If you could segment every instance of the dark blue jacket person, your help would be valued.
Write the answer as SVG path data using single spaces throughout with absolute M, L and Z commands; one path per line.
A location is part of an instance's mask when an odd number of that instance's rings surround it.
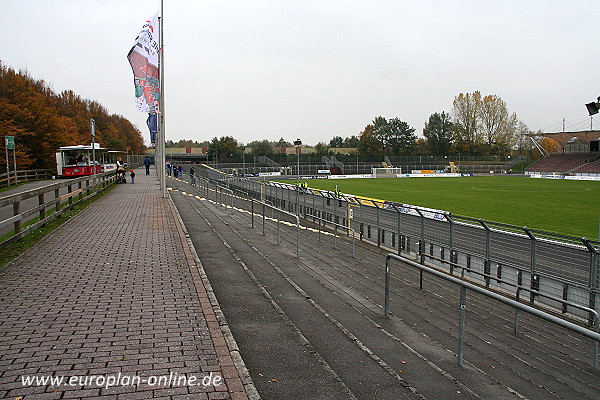
M 146 157 L 143 162 L 146 169 L 146 175 L 149 175 L 150 173 L 149 171 L 151 163 L 151 158 L 150 160 L 149 156 L 146 156 Z

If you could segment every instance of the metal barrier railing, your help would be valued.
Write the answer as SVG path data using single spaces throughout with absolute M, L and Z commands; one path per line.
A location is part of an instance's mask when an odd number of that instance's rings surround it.
M 493 268 L 499 275 L 501 267 L 506 271 L 521 271 L 528 274 L 526 278 L 532 289 L 540 287 L 552 294 L 562 291 L 565 299 L 600 310 L 600 242 L 587 239 L 554 234 L 528 228 L 458 216 L 417 207 L 308 188 L 302 188 L 302 196 L 298 196 L 300 190 L 293 185 L 276 182 L 265 182 L 229 176 L 212 171 L 212 179 L 227 181 L 232 189 L 242 188 L 257 197 L 268 198 L 292 212 L 300 207 L 311 209 L 310 213 L 331 214 L 342 219 L 344 223 L 360 232 L 360 240 L 406 253 L 418 253 L 411 244 L 438 246 L 437 251 L 455 253 L 455 260 L 460 259 L 463 266 L 482 263 L 488 272 Z M 371 230 L 375 228 L 377 241 L 371 238 Z M 540 301 L 547 300 L 541 295 Z
M 251 200 L 251 218 L 252 228 L 254 228 L 254 203 L 261 204 L 262 206 L 263 235 L 265 235 L 265 226 L 266 214 L 265 209 L 268 208 L 278 212 L 277 217 L 277 239 L 278 245 L 280 242 L 280 224 L 279 213 L 282 213 L 296 219 L 296 252 L 297 258 L 300 258 L 300 221 L 298 216 L 296 215 L 280 209 L 264 202 L 253 199 L 249 199 Z
M 231 207 L 230 208 L 230 210 L 233 210 L 233 190 L 230 189 L 226 187 L 216 184 L 215 187 L 215 193 L 216 199 L 219 203 L 219 199 L 220 197 L 220 202 L 227 208 Z M 227 206 L 227 205 L 226 201 L 223 201 L 223 196 L 228 196 L 226 195 L 230 195 L 230 206 Z
M 424 265 L 424 259 L 425 257 L 441 263 L 450 265 L 450 275 L 452 275 L 452 270 L 456 268 L 461 270 L 461 279 L 465 279 L 465 272 L 483 277 L 486 281 L 491 280 L 516 288 L 515 297 L 516 301 L 520 301 L 520 292 L 522 291 L 527 292 L 534 296 L 546 298 L 550 300 L 563 304 L 563 311 L 567 305 L 568 306 L 584 311 L 590 314 L 589 321 L 589 325 L 594 325 L 594 321 L 598 322 L 599 320 L 597 311 L 589 307 L 554 296 L 542 292 L 538 290 L 534 290 L 529 287 L 513 283 L 508 280 L 489 274 L 470 269 L 455 263 L 423 253 L 420 254 L 421 260 L 420 264 Z M 518 309 L 515 318 L 515 333 L 518 333 L 518 324 L 519 322 Z M 422 289 L 422 284 L 423 276 L 420 272 L 420 289 Z
M 390 269 L 391 259 L 395 259 L 407 265 L 418 269 L 422 272 L 426 272 L 430 274 L 459 285 L 461 289 L 459 307 L 459 331 L 458 340 L 457 363 L 459 366 L 463 366 L 464 356 L 464 340 L 466 313 L 466 309 L 467 289 L 501 302 L 517 309 L 528 313 L 572 331 L 588 338 L 594 340 L 594 348 L 593 363 L 595 368 L 598 369 L 598 355 L 600 336 L 598 329 L 599 316 L 595 310 L 589 309 L 587 311 L 594 314 L 595 320 L 594 326 L 596 331 L 590 330 L 530 306 L 524 304 L 463 280 L 432 268 L 418 263 L 404 257 L 389 253 L 386 257 L 386 261 L 384 305 L 384 316 L 389 319 L 390 287 L 391 273 Z
M 297 224 L 299 227 L 299 216 L 276 207 L 264 202 L 258 201 L 251 198 L 248 192 L 240 189 L 236 189 L 235 192 L 242 193 L 246 196 L 246 200 L 250 200 L 252 203 L 251 207 L 252 221 L 252 226 L 254 229 L 254 202 L 263 205 L 263 235 L 265 235 L 265 207 L 267 207 L 298 219 Z M 337 229 L 339 227 L 351 233 L 352 241 L 352 256 L 356 259 L 355 244 L 355 231 L 353 228 L 333 222 L 327 221 L 326 219 L 314 216 L 309 217 L 314 220 L 319 220 L 319 227 L 318 232 L 320 241 L 321 229 L 321 221 L 325 222 L 324 226 L 327 224 L 334 226 L 334 248 L 337 249 Z M 277 214 L 277 243 L 280 244 L 280 223 L 279 214 Z M 225 191 L 233 198 L 235 196 L 233 190 L 217 185 L 220 190 Z M 208 180 L 206 180 L 207 184 Z
M 298 216 L 289 212 L 285 211 L 266 203 L 249 197 L 247 192 L 246 194 L 247 198 L 242 200 L 250 201 L 251 203 L 250 211 L 251 215 L 251 227 L 254 228 L 254 217 L 255 213 L 254 208 L 255 203 L 262 205 L 262 217 L 263 235 L 266 235 L 265 229 L 266 219 L 266 207 L 277 212 L 277 233 L 276 238 L 278 244 L 281 244 L 280 229 L 281 220 L 280 219 L 280 213 L 290 216 L 296 220 L 296 252 L 297 258 L 300 258 L 300 220 Z M 215 201 L 224 205 L 232 211 L 234 208 L 233 201 L 235 197 L 241 198 L 239 196 L 235 196 L 234 191 L 218 183 L 215 183 Z M 201 183 L 195 187 L 203 189 L 206 198 L 208 198 L 209 191 L 210 180 L 203 177 L 197 177 L 196 181 Z M 230 198 L 230 203 L 228 206 L 226 199 Z M 242 190 L 236 189 L 237 192 L 244 193 Z
M 355 231 L 353 228 L 340 224 L 334 222 L 328 221 L 324 218 L 318 217 L 312 215 L 304 218 L 308 219 L 319 220 L 318 238 L 320 242 L 321 230 L 321 221 L 325 222 L 323 223 L 324 228 L 328 224 L 334 226 L 334 249 L 338 250 L 337 249 L 337 228 L 340 227 L 348 232 L 351 232 L 352 242 L 352 254 L 353 258 L 356 258 L 355 247 Z

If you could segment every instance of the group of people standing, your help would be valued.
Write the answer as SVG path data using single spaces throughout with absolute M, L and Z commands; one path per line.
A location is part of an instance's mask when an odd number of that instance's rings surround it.
M 166 164 L 166 172 L 168 176 L 172 176 L 176 178 L 182 179 L 184 175 L 183 168 L 181 164 L 179 164 L 167 161 Z M 191 185 L 195 185 L 196 183 L 194 167 L 190 167 L 188 171 L 191 181 Z
M 168 161 L 166 163 L 166 167 L 167 175 L 172 176 L 176 178 L 184 176 L 183 175 L 183 169 L 181 164 L 172 163 Z

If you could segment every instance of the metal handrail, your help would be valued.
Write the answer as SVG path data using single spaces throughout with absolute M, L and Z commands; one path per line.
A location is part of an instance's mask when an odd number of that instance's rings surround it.
M 357 200 L 343 195 L 342 200 L 354 205 L 359 205 L 358 215 L 353 218 L 352 224 L 363 223 L 367 225 L 376 225 L 378 231 L 386 225 L 386 230 L 395 231 L 401 236 L 413 236 L 421 242 L 427 242 L 450 248 L 468 256 L 474 256 L 512 268 L 521 269 L 550 279 L 554 282 L 562 283 L 579 288 L 589 293 L 589 302 L 579 302 L 584 306 L 596 304 L 600 290 L 597 277 L 600 273 L 600 241 L 554 234 L 522 227 L 447 214 L 444 214 L 444 221 L 449 222 L 449 235 L 432 234 L 428 209 L 422 210 L 418 207 L 394 203 L 385 204 L 366 199 Z M 536 255 L 545 253 L 537 245 L 543 243 L 558 246 L 560 251 L 577 252 L 576 257 L 564 266 L 578 268 L 575 275 L 560 274 L 560 268 L 552 262 L 547 269 L 543 258 L 536 261 Z M 262 195 L 268 193 L 276 198 L 288 201 L 292 204 L 299 201 L 291 198 L 285 189 L 299 191 L 296 186 L 274 182 L 260 182 L 244 179 L 243 187 L 251 187 Z M 506 252 L 506 242 L 490 243 L 491 234 L 502 234 L 508 241 L 515 237 L 524 248 L 523 252 L 511 254 Z M 485 246 L 475 246 L 463 240 L 453 240 L 453 236 L 461 238 L 460 233 L 466 228 L 465 234 L 485 235 Z M 319 197 L 336 198 L 334 193 L 310 188 L 301 188 L 302 192 L 316 197 L 318 202 Z M 387 214 L 392 225 L 394 217 L 397 221 L 397 229 L 382 220 L 383 213 L 388 211 L 398 215 Z M 420 218 L 420 229 L 418 220 L 404 219 L 404 214 Z M 589 260 L 579 255 L 580 251 L 590 254 Z M 312 198 L 313 208 L 321 208 Z M 400 205 L 410 208 L 410 212 L 406 212 Z M 377 211 L 377 218 L 374 222 L 375 214 L 371 211 Z
M 352 254 L 353 258 L 356 258 L 355 249 L 355 230 L 352 228 L 338 223 L 332 222 L 320 217 L 312 216 L 314 215 L 309 215 L 309 217 L 305 217 L 306 220 L 310 218 L 319 220 L 319 239 L 320 241 L 321 225 L 320 221 L 323 221 L 327 224 L 323 224 L 324 227 L 328 224 L 334 225 L 335 229 L 334 234 L 334 248 L 337 249 L 337 227 L 339 226 L 348 231 L 351 231 L 352 235 Z
M 439 262 L 451 265 L 454 268 L 461 269 L 461 279 L 464 279 L 464 275 L 465 271 L 486 278 L 495 280 L 496 282 L 506 284 L 507 286 L 511 286 L 517 289 L 515 295 L 517 302 L 521 291 L 528 292 L 533 295 L 546 298 L 560 303 L 592 314 L 591 321 L 596 320 L 600 320 L 600 314 L 595 310 L 589 307 L 538 291 L 522 285 L 515 284 L 506 280 L 493 275 L 473 270 L 449 261 L 445 260 L 423 253 L 419 256 L 429 258 Z M 518 328 L 515 328 L 515 333 L 517 333 Z M 420 288 L 422 288 L 422 282 L 420 282 Z M 517 324 L 518 322 L 518 316 L 517 318 Z
M 460 311 L 457 364 L 462 367 L 464 352 L 464 335 L 466 300 L 466 291 L 468 289 L 496 300 L 515 308 L 533 315 L 594 340 L 594 368 L 598 369 L 598 354 L 600 338 L 598 313 L 594 310 L 590 309 L 594 314 L 595 318 L 594 325 L 595 331 L 590 330 L 540 310 L 524 304 L 468 282 L 442 272 L 435 269 L 415 262 L 407 258 L 391 253 L 386 256 L 385 294 L 384 297 L 384 316 L 389 319 L 389 309 L 390 263 L 391 259 L 395 259 L 407 265 L 454 283 L 460 285 L 461 289 L 460 302 Z
M 252 227 L 254 227 L 254 204 L 255 202 L 263 206 L 263 233 L 264 235 L 265 215 L 264 208 L 270 208 L 274 210 L 282 213 L 296 219 L 296 227 L 297 231 L 296 236 L 296 250 L 297 258 L 300 258 L 300 221 L 299 216 L 281 209 L 271 205 L 264 202 L 253 199 L 250 199 L 251 203 Z M 277 237 L 278 243 L 280 242 L 279 237 L 279 217 L 277 226 L 278 230 L 278 235 Z
M 230 206 L 232 210 L 233 208 L 233 190 L 230 189 L 224 186 L 217 184 L 215 186 L 215 199 L 217 199 L 219 192 L 221 195 L 221 200 L 224 193 L 224 192 L 228 192 L 226 193 L 231 196 L 231 204 Z M 226 208 L 228 207 L 225 201 L 222 202 Z

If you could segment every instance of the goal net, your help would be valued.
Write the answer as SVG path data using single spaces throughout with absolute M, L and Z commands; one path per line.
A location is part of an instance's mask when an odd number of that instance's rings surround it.
M 402 169 L 400 168 L 372 168 L 372 174 L 373 178 L 384 178 L 388 177 L 388 178 L 397 176 L 397 174 L 402 174 Z

